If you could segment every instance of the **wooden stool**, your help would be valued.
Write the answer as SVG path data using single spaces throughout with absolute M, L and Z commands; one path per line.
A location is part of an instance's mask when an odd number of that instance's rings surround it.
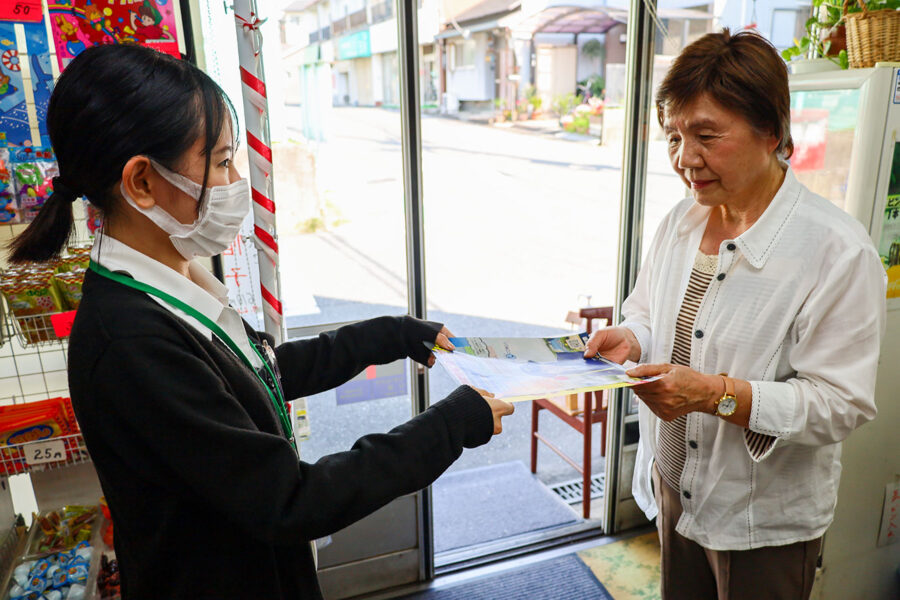
M 590 518 L 590 490 L 591 468 L 592 428 L 593 423 L 601 423 L 601 456 L 605 456 L 608 403 L 607 390 L 566 395 L 562 397 L 537 399 L 532 401 L 531 470 L 534 474 L 537 470 L 537 442 L 541 441 L 568 463 L 583 476 L 583 515 L 585 519 Z M 583 458 L 581 466 L 545 437 L 538 432 L 540 410 L 545 410 L 555 415 L 581 434 L 583 438 Z M 579 316 L 586 321 L 586 331 L 590 334 L 593 329 L 593 320 L 605 320 L 607 326 L 612 323 L 613 307 L 590 307 L 579 310 Z

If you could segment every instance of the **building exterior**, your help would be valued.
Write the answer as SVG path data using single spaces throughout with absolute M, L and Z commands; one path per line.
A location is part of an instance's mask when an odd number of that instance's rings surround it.
M 294 114 L 301 115 L 304 138 L 322 140 L 326 137 L 321 127 L 309 121 L 319 119 L 327 120 L 330 107 L 353 106 L 397 106 L 399 102 L 398 36 L 394 0 L 299 0 L 285 8 L 281 21 L 282 57 L 287 80 L 292 83 L 288 96 L 296 102 Z M 437 105 L 437 69 L 434 40 L 439 21 L 437 0 L 426 0 L 419 3 L 419 33 L 421 42 L 419 52 L 421 98 L 423 105 Z
M 625 47 L 628 9 L 626 0 L 418 0 L 421 103 L 426 108 L 440 108 L 442 113 L 512 107 L 533 87 L 548 108 L 561 96 L 583 92 L 577 84 L 597 75 L 605 80 L 607 103 L 620 104 L 625 92 Z M 331 106 L 398 106 L 399 100 L 396 0 L 298 0 L 286 8 L 280 25 L 284 67 L 287 71 L 293 112 L 303 121 L 302 134 L 309 139 L 324 139 Z M 655 79 L 659 80 L 682 48 L 700 36 L 723 25 L 738 30 L 751 25 L 780 48 L 789 47 L 798 36 L 810 11 L 797 0 L 716 0 L 711 4 L 697 4 L 698 0 L 661 0 L 656 13 L 665 33 L 658 29 L 656 44 Z

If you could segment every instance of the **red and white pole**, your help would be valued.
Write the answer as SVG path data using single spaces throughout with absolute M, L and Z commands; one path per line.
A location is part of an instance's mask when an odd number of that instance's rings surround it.
M 235 17 L 247 143 L 250 158 L 249 163 L 253 205 L 255 242 L 259 252 L 259 269 L 265 331 L 274 337 L 277 345 L 284 340 L 285 325 L 283 317 L 279 265 L 279 255 L 275 217 L 275 204 L 273 198 L 273 159 L 269 129 L 268 104 L 262 58 L 262 35 L 259 28 L 265 19 L 260 20 L 256 0 L 234 0 L 233 8 Z

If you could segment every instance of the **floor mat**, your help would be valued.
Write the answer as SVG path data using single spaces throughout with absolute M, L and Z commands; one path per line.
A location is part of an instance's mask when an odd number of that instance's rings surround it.
M 660 600 L 660 551 L 658 534 L 654 531 L 646 534 L 585 550 L 578 553 L 579 557 L 588 565 L 599 580 L 603 582 L 615 600 Z
M 402 597 L 398 600 L 614 600 L 585 564 L 573 553 L 556 559 L 545 561 L 510 571 L 459 584 L 448 588 L 429 590 Z
M 446 474 L 433 484 L 433 515 L 435 551 L 438 553 L 580 521 L 576 513 L 534 476 L 521 461 L 504 463 Z

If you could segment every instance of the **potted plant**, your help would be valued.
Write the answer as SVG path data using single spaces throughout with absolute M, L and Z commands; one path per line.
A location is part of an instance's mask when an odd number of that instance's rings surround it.
M 540 115 L 540 110 L 542 106 L 542 98 L 537 93 L 535 86 L 529 85 L 525 91 L 525 98 L 528 104 L 528 114 L 529 118 L 534 119 L 538 118 Z
M 841 39 L 842 31 L 843 4 L 837 0 L 812 0 L 812 15 L 805 23 L 806 35 L 799 40 L 795 40 L 795 45 L 782 51 L 782 56 L 791 66 L 794 73 L 834 69 L 838 68 L 845 69 L 850 67 L 846 49 L 842 48 L 845 44 Z

